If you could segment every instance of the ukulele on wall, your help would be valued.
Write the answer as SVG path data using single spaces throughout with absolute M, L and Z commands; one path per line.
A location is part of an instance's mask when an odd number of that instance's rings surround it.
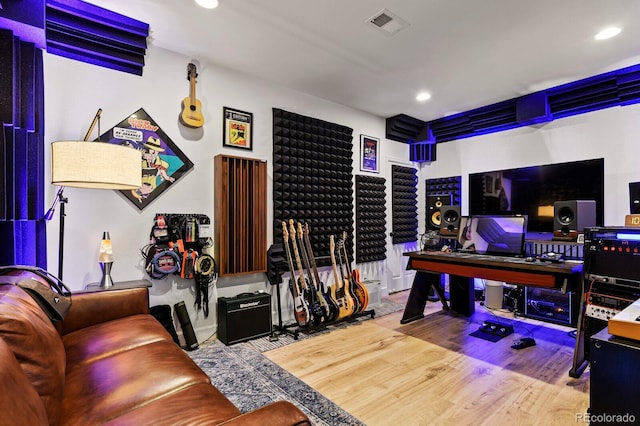
M 190 82 L 190 87 L 189 96 L 184 98 L 182 105 L 182 111 L 180 117 L 181 122 L 186 126 L 194 128 L 202 127 L 204 123 L 204 119 L 202 113 L 202 108 L 201 101 L 196 98 L 196 80 L 197 78 L 196 65 L 192 63 L 189 63 L 187 69 L 187 78 Z

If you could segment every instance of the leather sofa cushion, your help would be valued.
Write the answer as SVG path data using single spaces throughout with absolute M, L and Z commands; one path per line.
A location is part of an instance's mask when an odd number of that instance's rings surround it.
M 60 336 L 47 316 L 37 303 L 21 288 L 12 284 L 0 284 L 0 335 L 13 353 L 31 383 L 39 395 L 46 410 L 50 425 L 57 425 L 60 421 L 64 384 L 66 359 L 63 345 Z
M 116 353 L 131 349 L 151 343 L 161 341 L 173 341 L 170 335 L 155 318 L 149 315 L 141 314 L 94 325 L 75 331 L 63 336 L 62 340 L 66 350 L 67 368 L 83 363 L 95 361 L 99 359 L 111 356 Z
M 48 417 L 42 401 L 19 364 L 8 345 L 0 338 L 0 378 L 0 413 L 1 423 L 9 425 L 25 424 L 26 425 L 48 425 Z
M 199 384 L 187 388 L 158 400 L 152 401 L 147 404 L 114 419 L 106 424 L 113 425 L 143 425 L 152 424 L 156 426 L 201 425 L 214 425 L 242 414 L 236 407 L 214 387 L 208 384 Z
M 101 424 L 148 403 L 170 395 L 195 384 L 210 384 L 209 377 L 172 341 L 160 341 L 113 354 L 106 358 L 98 359 L 92 362 L 69 366 L 66 377 L 63 406 L 64 424 L 72 425 Z M 106 337 L 99 335 L 93 338 L 98 339 Z M 86 344 L 90 346 L 92 342 L 87 340 Z

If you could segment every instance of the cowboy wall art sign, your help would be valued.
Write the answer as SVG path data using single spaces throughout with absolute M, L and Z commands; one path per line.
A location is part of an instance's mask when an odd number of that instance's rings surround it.
M 133 190 L 121 190 L 120 192 L 135 205 L 138 209 L 142 210 L 178 180 L 187 172 L 193 168 L 193 164 L 146 112 L 141 108 L 108 131 L 100 136 L 100 141 L 128 146 L 141 152 L 142 168 L 142 184 L 140 188 Z

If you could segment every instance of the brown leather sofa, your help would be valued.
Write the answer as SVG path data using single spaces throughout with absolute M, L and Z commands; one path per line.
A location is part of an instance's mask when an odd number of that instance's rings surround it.
M 0 423 L 11 425 L 173 425 L 310 425 L 308 417 L 290 402 L 280 401 L 244 414 L 212 385 L 208 377 L 172 339 L 170 335 L 154 317 L 149 314 L 148 289 L 142 288 L 73 294 L 70 311 L 61 323 L 51 321 L 30 295 L 17 285 L 7 283 L 0 278 Z M 41 279 L 30 272 L 19 272 L 27 278 Z

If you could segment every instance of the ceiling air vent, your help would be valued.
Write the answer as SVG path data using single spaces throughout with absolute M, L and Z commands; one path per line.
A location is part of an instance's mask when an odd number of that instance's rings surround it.
M 373 26 L 388 35 L 393 35 L 405 28 L 409 26 L 409 24 L 395 14 L 390 11 L 386 9 L 383 9 L 377 13 L 365 22 Z

